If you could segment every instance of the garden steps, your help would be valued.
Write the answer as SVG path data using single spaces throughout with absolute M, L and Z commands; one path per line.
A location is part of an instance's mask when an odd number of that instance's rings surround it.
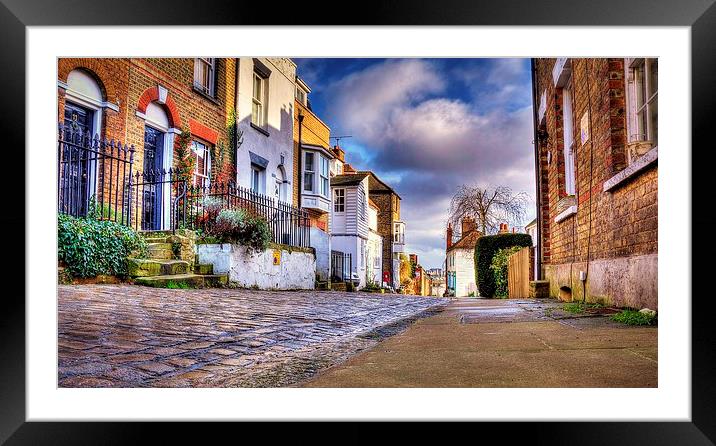
M 170 260 L 174 257 L 171 243 L 147 243 L 148 254 L 150 259 L 163 260 Z
M 180 260 L 168 260 L 150 259 L 128 258 L 128 273 L 130 277 L 143 277 L 152 276 L 171 275 L 186 274 L 193 270 L 189 262 Z
M 209 274 L 205 275 L 197 274 L 178 274 L 176 275 L 166 275 L 142 277 L 138 277 L 134 279 L 134 284 L 163 288 L 167 288 L 170 284 L 174 284 L 177 288 L 183 286 L 190 288 L 195 288 L 218 287 L 228 284 L 228 274 Z

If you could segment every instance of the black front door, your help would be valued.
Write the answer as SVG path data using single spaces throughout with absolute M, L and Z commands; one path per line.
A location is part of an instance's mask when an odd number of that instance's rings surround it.
M 142 230 L 160 230 L 162 218 L 162 194 L 164 177 L 163 170 L 163 149 L 164 133 L 161 132 L 151 127 L 145 126 L 144 153 L 144 162 L 143 166 L 145 175 L 144 180 L 145 184 L 142 188 L 143 194 L 143 203 Z
M 65 137 L 66 142 L 62 146 L 62 160 L 60 168 L 60 208 L 64 213 L 76 216 L 86 216 L 90 195 L 90 172 L 89 165 L 91 160 L 95 158 L 89 149 L 87 141 L 91 141 L 92 135 L 92 121 L 94 112 L 86 108 L 67 102 L 65 106 L 64 120 L 65 128 L 71 130 Z

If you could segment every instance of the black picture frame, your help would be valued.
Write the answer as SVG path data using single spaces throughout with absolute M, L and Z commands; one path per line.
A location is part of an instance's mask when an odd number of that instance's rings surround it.
M 25 130 L 30 124 L 25 115 L 25 32 L 27 26 L 112 25 L 239 25 L 258 24 L 256 20 L 281 25 L 293 25 L 298 17 L 312 24 L 345 25 L 377 24 L 407 25 L 682 26 L 691 26 L 692 100 L 692 146 L 713 149 L 713 139 L 706 131 L 713 127 L 711 110 L 716 91 L 716 7 L 713 0 L 609 0 L 597 2 L 590 0 L 553 1 L 517 0 L 479 3 L 460 0 L 442 0 L 438 2 L 419 2 L 395 0 L 370 6 L 364 2 L 349 8 L 351 13 L 341 13 L 335 2 L 296 3 L 298 9 L 276 8 L 267 15 L 263 4 L 225 0 L 205 0 L 201 2 L 182 0 L 142 1 L 74 0 L 70 2 L 54 2 L 50 0 L 0 0 L 0 39 L 5 66 L 0 72 L 3 105 L 0 110 L 3 147 L 12 147 L 15 154 L 23 153 L 16 148 L 25 147 Z M 714 366 L 716 336 L 711 321 L 715 310 L 714 299 L 707 293 L 692 301 L 692 422 L 623 422 L 589 423 L 580 422 L 516 423 L 507 427 L 499 423 L 482 423 L 477 427 L 468 427 L 474 438 L 500 438 L 550 444 L 714 444 L 716 440 L 716 370 Z M 147 423 L 81 423 L 25 422 L 25 320 L 24 285 L 17 276 L 15 283 L 21 285 L 17 293 L 6 292 L 2 301 L 0 388 L 0 440 L 9 444 L 130 444 L 149 439 L 145 431 Z M 4 180 L 14 191 L 8 202 L 14 209 L 0 217 L 6 237 L 20 244 L 20 237 L 7 237 L 22 231 L 26 239 L 24 210 L 25 197 L 16 193 L 24 185 L 25 160 L 17 159 L 10 174 L 18 177 Z M 270 437 L 300 438 L 308 432 L 294 425 L 289 429 L 271 429 Z M 155 426 L 185 439 L 188 428 L 173 423 Z M 711 228 L 708 212 L 691 216 L 693 228 Z M 19 256 L 4 255 L 2 261 L 3 271 L 17 271 Z M 692 261 L 692 277 L 708 277 L 707 263 Z M 360 427 L 341 428 L 343 439 L 355 432 L 361 438 Z M 205 440 L 221 431 L 201 426 Z M 692 291 L 685 287 L 683 296 L 666 296 L 689 302 Z M 708 164 L 700 153 L 699 164 L 703 169 Z M 425 429 L 412 427 L 411 431 L 421 436 Z M 449 430 L 442 441 L 454 436 L 457 431 Z M 707 190 L 693 185 L 693 193 Z M 16 246 L 14 252 L 24 252 L 24 246 Z M 693 173 L 692 178 L 710 178 Z M 222 430 L 238 430 L 224 425 Z M 686 154 L 690 148 L 680 148 Z

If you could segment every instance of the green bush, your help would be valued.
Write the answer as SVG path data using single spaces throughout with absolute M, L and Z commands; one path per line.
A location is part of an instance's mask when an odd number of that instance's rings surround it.
M 131 228 L 112 221 L 104 221 L 93 218 L 77 218 L 66 215 L 58 215 L 58 250 L 59 260 L 65 264 L 72 277 L 94 277 L 98 275 L 109 275 L 123 277 L 127 276 L 127 257 L 134 255 L 142 256 L 146 254 L 147 246 L 145 240 Z
M 510 233 L 506 234 L 499 234 L 479 237 L 475 247 L 475 267 L 476 281 L 480 295 L 484 297 L 491 297 L 495 296 L 496 287 L 494 275 L 491 270 L 492 260 L 495 254 L 498 250 L 515 246 L 523 247 L 532 246 L 532 240 L 530 234 L 520 234 Z
M 234 210 L 230 210 L 224 209 L 219 212 L 213 225 L 210 230 L 210 235 L 216 237 L 221 243 L 234 243 L 246 246 L 251 252 L 266 250 L 271 240 L 271 232 L 268 224 L 265 219 L 258 216 L 251 215 L 242 209 Z
M 649 314 L 642 313 L 638 311 L 626 309 L 619 313 L 612 315 L 611 319 L 617 322 L 623 323 L 629 325 L 655 325 L 657 320 L 657 316 Z
M 511 255 L 523 248 L 520 246 L 512 246 L 514 247 L 500 249 L 495 252 L 490 267 L 493 275 L 495 287 L 495 296 L 498 297 L 504 298 L 508 297 L 508 262 Z

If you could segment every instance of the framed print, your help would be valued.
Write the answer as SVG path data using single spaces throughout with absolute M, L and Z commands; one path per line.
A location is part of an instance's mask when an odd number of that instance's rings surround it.
M 131 440 L 142 440 L 134 421 L 481 421 L 479 428 L 505 434 L 500 421 L 516 422 L 519 439 L 567 443 L 712 444 L 716 438 L 710 298 L 691 299 L 706 262 L 692 261 L 693 240 L 708 240 L 708 222 L 692 216 L 692 181 L 692 148 L 705 139 L 714 78 L 716 7 L 710 2 L 577 2 L 567 8 L 549 3 L 412 5 L 404 1 L 365 7 L 320 25 L 305 4 L 267 14 L 266 6 L 223 2 L 71 2 L 2 0 L 0 27 L 6 58 L 3 127 L 7 148 L 24 147 L 24 158 L 7 157 L 15 177 L 6 182 L 8 195 L 25 189 L 23 212 L 10 200 L 5 219 L 8 242 L 25 238 L 25 282 L 16 277 L 19 256 L 9 249 L 5 260 L 9 283 L 24 283 L 25 303 L 8 291 L 3 319 L 5 365 L 0 373 L 1 438 L 9 444 L 118 442 L 123 429 Z M 297 16 L 312 26 L 295 26 Z

